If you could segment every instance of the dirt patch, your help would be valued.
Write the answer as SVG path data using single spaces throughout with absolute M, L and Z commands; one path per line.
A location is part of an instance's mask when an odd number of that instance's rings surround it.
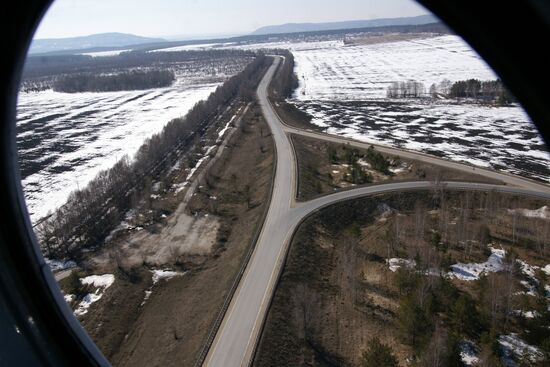
M 112 264 L 113 255 L 119 257 L 125 267 L 135 267 L 145 264 L 158 267 L 167 264 L 173 264 L 183 255 L 200 255 L 205 256 L 210 254 L 217 241 L 217 232 L 220 226 L 220 220 L 214 215 L 191 215 L 187 213 L 178 211 L 165 225 L 158 224 L 153 228 L 149 230 L 142 229 L 133 234 L 119 244 L 115 249 L 111 248 L 102 252 L 92 259 L 94 268 L 107 270 Z
M 382 163 L 367 159 L 369 152 L 364 149 L 353 148 L 346 144 L 338 144 L 292 134 L 291 139 L 297 157 L 298 173 L 298 200 L 309 200 L 318 196 L 351 187 L 383 182 L 414 180 L 441 181 L 464 181 L 499 184 L 500 182 L 477 175 L 433 165 L 422 162 L 378 153 L 373 147 L 373 154 L 383 156 Z M 361 175 L 355 174 L 354 170 L 361 170 Z
M 462 340 L 469 339 L 476 345 L 478 357 L 484 361 L 492 361 L 499 336 L 515 333 L 532 344 L 540 345 L 547 334 L 545 316 L 534 321 L 518 316 L 511 316 L 510 309 L 537 310 L 544 316 L 549 302 L 543 291 L 540 295 L 525 296 L 527 288 L 520 282 L 528 279 L 516 266 L 509 276 L 506 272 L 490 273 L 485 279 L 469 282 L 454 278 L 447 280 L 437 275 L 437 268 L 449 271 L 449 265 L 459 262 L 474 263 L 485 262 L 490 254 L 487 244 L 498 244 L 509 254 L 503 262 L 514 261 L 514 256 L 531 265 L 543 266 L 550 262 L 550 219 L 526 217 L 519 219 L 510 208 L 536 210 L 549 203 L 540 200 L 493 193 L 448 191 L 440 194 L 426 191 L 392 194 L 347 201 L 324 208 L 304 221 L 293 238 L 283 272 L 272 302 L 254 361 L 255 366 L 303 365 L 324 366 L 338 365 L 361 366 L 370 340 L 375 337 L 389 347 L 401 365 L 423 365 L 434 358 L 446 366 L 460 358 L 457 347 Z M 403 268 L 395 272 L 390 271 L 387 260 L 395 257 L 413 260 L 418 264 L 411 271 Z M 535 275 L 540 288 L 549 282 L 539 270 Z M 535 232 L 534 227 L 543 228 L 548 232 Z

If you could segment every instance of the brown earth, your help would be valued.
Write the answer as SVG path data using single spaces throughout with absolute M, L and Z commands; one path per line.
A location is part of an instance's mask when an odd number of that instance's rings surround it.
M 438 194 L 426 191 L 393 194 L 350 200 L 323 209 L 306 219 L 298 228 L 292 240 L 286 262 L 270 308 L 254 361 L 254 366 L 361 366 L 368 342 L 375 336 L 390 347 L 402 366 L 409 365 L 415 360 L 420 366 L 432 349 L 425 346 L 415 350 L 404 339 L 400 331 L 398 315 L 401 302 L 409 295 L 398 286 L 404 275 L 414 278 L 414 273 L 390 272 L 386 260 L 389 256 L 421 260 L 430 269 L 440 267 L 447 272 L 449 264 L 460 262 L 482 262 L 488 259 L 487 243 L 498 244 L 529 264 L 542 266 L 550 262 L 550 219 L 519 218 L 507 209 L 514 208 L 537 209 L 549 203 L 538 200 L 493 193 L 474 193 L 449 191 Z M 453 290 L 455 297 L 441 298 L 440 308 L 432 318 L 448 328 L 453 303 L 462 295 L 475 299 L 477 311 L 484 317 L 491 318 L 484 313 L 488 300 L 479 292 L 481 281 L 469 282 L 453 279 L 447 288 Z M 514 332 L 528 336 L 534 326 L 516 317 L 493 326 L 498 334 Z M 525 301 L 526 296 L 518 294 L 512 297 L 512 309 L 548 308 L 548 301 L 539 307 L 534 296 Z M 439 277 L 426 275 L 419 291 L 430 292 L 430 287 L 441 287 Z M 435 231 L 442 235 L 441 242 L 448 247 L 443 250 L 433 248 L 432 235 Z M 512 292 L 525 291 L 519 281 L 525 277 L 518 271 L 514 275 Z M 505 276 L 500 273 L 493 273 L 486 279 L 497 284 Z M 438 333 L 430 329 L 426 335 L 426 343 Z M 538 281 L 547 284 L 547 278 L 537 272 Z M 502 301 L 497 294 L 491 302 Z M 536 233 L 535 228 L 544 230 Z
M 87 273 L 99 273 L 113 270 L 118 265 L 115 282 L 80 320 L 89 334 L 114 366 L 185 366 L 194 364 L 224 300 L 242 264 L 244 256 L 252 244 L 253 235 L 263 219 L 263 213 L 269 197 L 273 170 L 274 148 L 270 133 L 257 107 L 252 107 L 235 130 L 226 147 L 204 176 L 186 206 L 165 217 L 165 223 L 173 223 L 169 226 L 157 225 L 116 241 L 121 247 L 117 250 L 111 249 L 110 255 L 101 254 L 98 261 L 88 261 Z M 169 268 L 186 274 L 167 280 L 162 280 L 152 287 L 150 267 L 160 269 Z M 208 227 L 212 236 L 193 235 L 178 236 L 181 225 L 198 233 Z M 195 247 L 174 247 L 169 244 L 195 243 Z M 150 297 L 143 303 L 147 289 L 152 291 Z M 172 193 L 168 200 L 173 201 Z
M 342 160 L 337 165 L 330 162 L 329 151 L 331 149 L 340 155 L 344 149 L 356 149 L 359 154 L 365 155 L 365 150 L 354 148 L 350 148 L 344 144 L 337 144 L 293 134 L 291 138 L 296 155 L 298 168 L 298 188 L 297 199 L 306 201 L 324 194 L 355 186 L 346 180 L 345 177 L 349 171 L 349 166 Z M 395 156 L 383 155 L 391 164 L 390 170 L 394 172 L 390 175 L 379 172 L 367 166 L 361 168 L 371 176 L 371 183 L 412 180 L 445 181 L 464 181 L 497 184 L 501 182 L 481 176 L 429 164 L 420 161 L 405 159 Z

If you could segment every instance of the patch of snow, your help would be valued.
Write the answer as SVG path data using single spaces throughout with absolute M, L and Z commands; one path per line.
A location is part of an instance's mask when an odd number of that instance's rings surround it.
M 532 280 L 536 282 L 538 282 L 538 281 L 535 276 L 535 271 L 539 269 L 540 269 L 540 267 L 532 265 L 529 264 L 522 260 L 518 259 L 517 261 L 520 265 L 523 274 L 525 275 Z
M 524 310 L 514 310 L 513 309 L 512 314 L 517 316 L 521 316 L 525 318 L 531 319 L 537 317 L 541 316 L 540 315 L 536 310 L 522 311 Z
M 115 278 L 113 274 L 106 274 L 102 275 L 93 275 L 82 278 L 80 280 L 83 285 L 90 285 L 97 288 L 94 293 L 89 293 L 83 297 L 77 308 L 74 312 L 77 316 L 81 316 L 87 313 L 90 307 L 93 303 L 98 301 L 103 295 L 106 289 L 110 287 L 114 282 Z
M 132 51 L 132 49 L 125 49 L 121 50 L 102 51 L 92 52 L 81 53 L 81 55 L 85 55 L 95 57 L 100 57 L 117 56 L 122 53 L 125 52 Z
M 525 292 L 518 292 L 515 294 L 525 294 L 531 296 L 536 296 L 536 290 L 535 285 L 534 285 L 530 282 L 525 280 L 521 280 L 520 283 L 523 286 L 528 290 Z
M 200 50 L 210 49 L 219 44 L 214 43 L 206 43 L 204 44 L 194 44 L 179 46 L 171 47 L 167 48 L 157 49 L 149 51 L 150 52 L 177 52 L 181 51 Z
M 213 146 L 208 147 L 206 151 L 202 157 L 198 160 L 193 168 L 191 168 L 186 178 L 186 181 L 189 181 L 197 169 L 203 164 L 205 160 L 209 158 L 209 155 L 216 146 L 217 145 L 213 145 Z M 199 188 L 201 187 L 200 185 Z
M 463 363 L 467 366 L 472 366 L 476 365 L 479 361 L 477 350 L 475 345 L 472 341 L 464 340 L 459 344 L 460 352 L 460 356 Z
M 160 190 L 161 186 L 161 182 L 155 182 L 152 186 L 152 188 L 151 188 L 153 192 L 156 192 Z
M 65 301 L 69 304 L 75 299 L 75 295 L 73 294 L 65 294 L 64 297 Z
M 143 306 L 150 297 L 152 293 L 152 290 L 150 289 L 145 291 L 145 295 L 143 300 L 141 304 L 139 305 L 142 306 Z
M 527 217 L 533 218 L 550 219 L 550 208 L 547 206 L 542 206 L 541 208 L 533 210 L 527 209 L 509 209 L 508 212 L 511 213 L 517 213 L 520 215 Z
M 405 172 L 409 170 L 409 167 L 405 164 L 403 164 L 397 167 L 390 167 L 389 170 L 394 174 L 399 174 L 403 172 Z
M 416 265 L 416 261 L 409 259 L 395 258 L 391 258 L 387 260 L 387 261 L 389 268 L 390 271 L 395 272 L 401 267 L 405 267 L 411 269 L 415 267 Z
M 113 274 L 106 274 L 102 275 L 93 275 L 82 278 L 80 280 L 83 285 L 91 285 L 95 287 L 102 287 L 106 289 L 107 288 L 111 286 L 114 282 L 115 278 Z
M 46 263 L 50 268 L 52 272 L 55 272 L 64 270 L 76 267 L 76 263 L 74 261 L 70 260 L 60 260 L 50 259 L 46 257 L 44 259 Z
M 548 275 L 550 275 L 550 264 L 548 264 L 540 269 L 542 270 L 542 271 Z
M 528 344 L 517 336 L 515 333 L 511 333 L 511 334 L 499 336 L 498 341 L 500 345 L 501 349 L 503 353 L 503 360 L 506 366 L 516 366 L 514 361 L 514 357 L 518 357 L 524 359 L 528 359 L 530 362 L 535 363 L 543 359 L 543 353 L 536 347 Z
M 503 270 L 503 260 L 505 256 L 505 249 L 497 249 L 490 246 L 489 247 L 492 252 L 487 261 L 483 263 L 458 263 L 450 266 L 451 270 L 448 274 L 449 277 L 467 281 L 473 281 L 478 279 L 483 274 L 491 272 L 497 272 Z
M 185 273 L 186 272 L 181 272 L 173 271 L 166 269 L 164 270 L 152 270 L 153 276 L 152 274 L 152 278 L 153 284 L 155 284 L 161 280 L 165 279 L 166 280 L 170 279 L 174 277 L 184 275 Z
M 230 120 L 218 133 L 218 137 L 217 142 L 219 142 L 222 140 L 225 133 L 230 127 L 233 122 L 237 116 L 238 115 L 234 115 Z

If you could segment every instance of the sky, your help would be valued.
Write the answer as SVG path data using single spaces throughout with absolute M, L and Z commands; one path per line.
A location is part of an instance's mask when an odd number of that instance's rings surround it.
M 323 22 L 413 16 L 429 13 L 413 0 L 278 0 L 272 1 L 244 0 L 75 0 L 55 0 L 45 16 L 36 33 L 34 38 L 56 38 L 80 36 L 109 32 L 120 32 L 152 37 L 177 38 L 186 38 L 216 36 L 229 36 L 249 33 L 262 26 L 298 22 Z

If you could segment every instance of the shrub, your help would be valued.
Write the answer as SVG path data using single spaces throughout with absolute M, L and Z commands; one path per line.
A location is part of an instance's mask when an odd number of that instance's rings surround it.
M 391 348 L 386 345 L 381 343 L 379 339 L 375 337 L 369 341 L 368 348 L 363 355 L 363 365 L 366 367 L 397 367 L 398 363 L 396 358 L 393 353 Z

